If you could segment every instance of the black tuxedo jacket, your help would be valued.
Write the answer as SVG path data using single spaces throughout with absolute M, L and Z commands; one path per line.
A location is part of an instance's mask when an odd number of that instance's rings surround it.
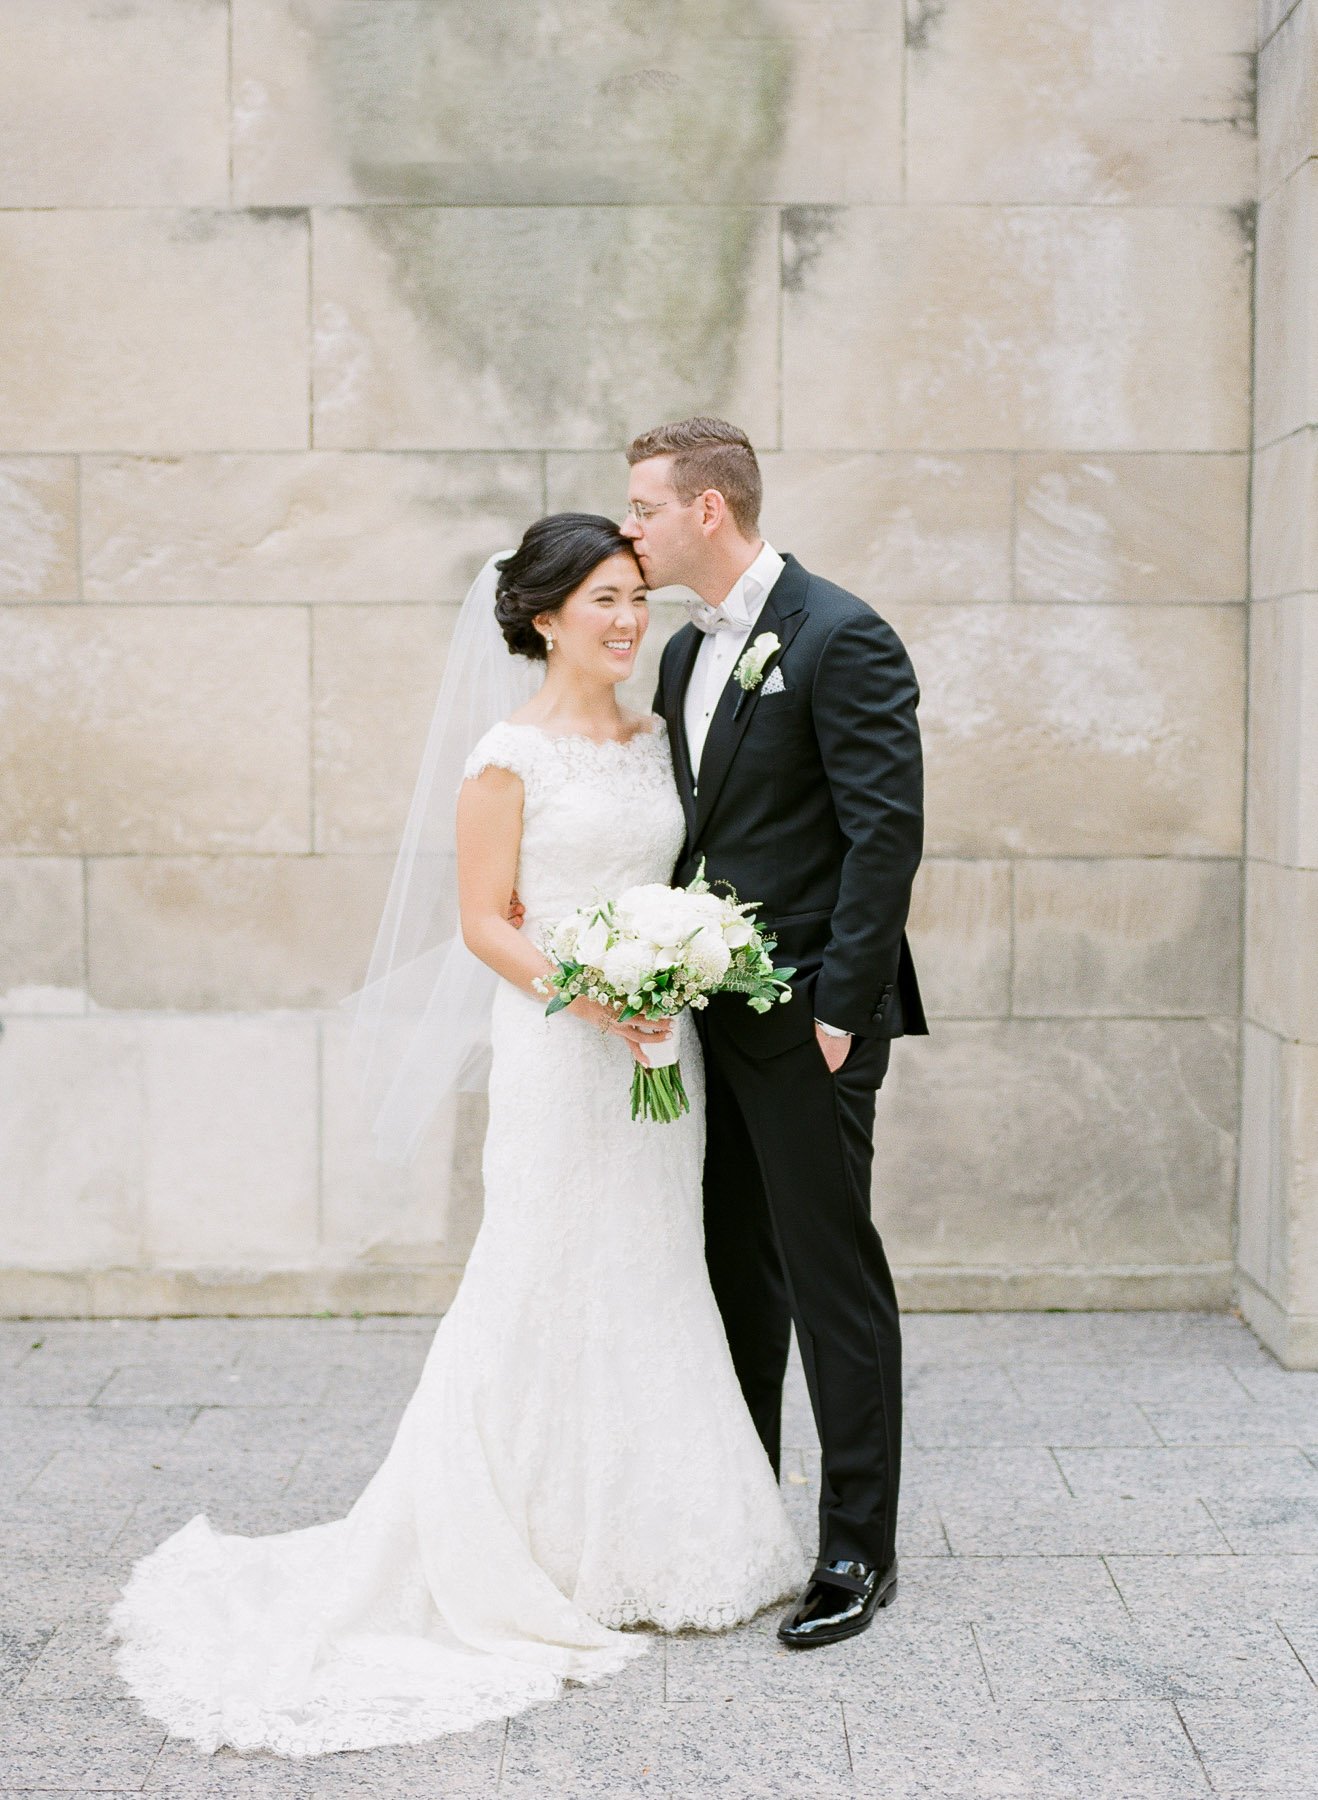
M 662 656 L 654 709 L 665 717 L 688 831 L 673 880 L 685 886 L 704 857 L 708 880 L 730 882 L 741 900 L 761 902 L 759 919 L 779 940 L 774 962 L 795 967 L 792 1002 L 757 1015 L 740 995 L 715 996 L 706 1015 L 710 1032 L 726 1031 L 747 1053 L 765 1058 L 811 1038 L 816 1017 L 867 1039 L 928 1032 L 905 929 L 912 883 L 923 850 L 922 761 L 916 710 L 920 691 L 910 661 L 895 631 L 861 599 L 807 571 L 789 554 L 748 641 L 770 630 L 781 640 L 758 686 L 747 692 L 730 676 L 710 723 L 696 791 L 683 720 L 685 693 L 703 634 L 689 623 L 668 642 Z M 783 690 L 765 694 L 765 683 L 777 669 Z

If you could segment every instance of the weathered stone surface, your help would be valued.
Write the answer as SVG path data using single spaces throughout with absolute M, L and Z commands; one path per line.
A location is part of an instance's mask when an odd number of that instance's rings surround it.
M 333 1005 L 360 983 L 379 921 L 392 863 L 387 857 L 227 857 L 95 859 L 89 866 L 88 931 L 91 997 L 98 1006 L 202 1011 Z
M 1245 596 L 1247 580 L 1245 515 L 1248 462 L 1243 456 L 1156 455 L 1029 457 L 1019 459 L 1016 549 L 1016 596 L 1026 600 L 1155 601 L 1239 601 Z
M 149 1262 L 204 1270 L 305 1264 L 317 1260 L 317 1076 L 314 1022 L 241 1019 L 162 1019 L 141 1025 L 145 1109 L 146 1161 L 143 1215 L 144 1251 Z
M 1015 864 L 1015 949 L 1012 1011 L 1018 1015 L 1235 1016 L 1238 1004 L 1240 961 L 1240 868 L 1235 860 L 1027 860 Z
M 1249 735 L 1247 769 L 1247 848 L 1250 856 L 1308 869 L 1318 868 L 1318 705 L 1318 594 L 1302 594 L 1275 601 L 1254 602 L 1249 609 Z
M 0 458 L 0 598 L 10 601 L 60 601 L 78 598 L 77 501 L 77 467 L 72 459 L 45 457 Z
M 1252 597 L 1256 600 L 1318 589 L 1318 509 L 1313 500 L 1318 491 L 1318 427 L 1310 427 L 1260 449 L 1254 457 L 1251 536 Z
M 6 329 L 0 344 L 0 413 L 5 417 L 7 445 L 16 450 L 179 450 L 297 448 L 308 442 L 307 223 L 297 214 L 205 211 L 53 211 L 0 212 L 0 282 L 6 294 Z
M 1241 204 L 1253 197 L 1253 17 L 1241 0 L 1121 0 L 1113 6 L 1063 5 L 1042 16 L 1025 0 L 980 0 L 974 5 L 927 5 L 914 10 L 916 29 L 908 29 L 907 162 L 909 196 L 917 201 Z
M 314 1261 L 316 1234 L 317 1130 L 315 1022 L 241 1020 L 29 1020 L 9 1019 L 0 1047 L 7 1071 L 0 1093 L 7 1174 L 13 1197 L 5 1209 L 0 1262 L 50 1270 L 179 1262 L 188 1268 L 246 1268 Z
M 26 857 L 0 859 L 0 1009 L 4 1012 L 63 1012 L 83 1010 L 86 984 L 83 941 L 83 871 L 76 859 Z
M 968 1018 L 1005 1016 L 1010 1009 L 1011 931 L 1011 866 L 1005 862 L 940 859 L 925 859 L 914 884 L 909 930 L 926 1009 L 932 1016 Z
M 1261 48 L 1258 63 L 1258 189 L 1261 197 L 1267 197 L 1309 156 L 1318 151 L 1318 17 L 1310 0 L 1304 0 L 1290 11 L 1277 32 Z
M 145 1167 L 142 1121 L 143 1066 L 139 1035 L 134 1025 L 101 1019 L 69 1020 L 10 1018 L 0 1039 L 0 1139 L 4 1145 L 6 1199 L 0 1210 L 0 1264 L 37 1271 L 138 1261 L 143 1251 L 141 1212 Z
M 459 601 L 488 555 L 512 546 L 543 508 L 539 457 L 311 453 L 295 456 L 213 456 L 178 458 L 89 458 L 83 468 L 83 522 L 88 598 L 101 600 L 346 601 Z
M 1318 252 L 1318 156 L 1301 165 L 1259 208 L 1257 235 L 1254 414 L 1256 443 L 1264 445 L 1318 420 Z
M 1318 1044 L 1318 959 L 1312 952 L 1318 941 L 1318 870 L 1293 870 L 1251 859 L 1246 865 L 1246 940 L 1249 947 L 1245 969 L 1245 1016 L 1279 1036 Z
M 920 711 L 925 752 L 930 855 L 1237 855 L 1241 830 L 1243 608 L 1061 606 L 1049 607 L 893 607 L 889 615 L 909 650 L 923 693 Z
M 760 443 L 775 440 L 777 413 L 778 246 L 773 214 L 747 208 L 412 208 L 337 210 L 317 216 L 315 228 L 315 440 L 320 447 L 496 449 L 619 447 L 654 422 L 702 409 L 733 417 Z
M 1264 45 L 1272 35 L 1303 0 L 1258 0 L 1258 29 L 1260 46 Z
M 414 1162 L 405 1169 L 377 1161 L 346 1058 L 348 1028 L 333 1018 L 323 1026 L 323 1234 L 332 1254 L 357 1264 L 444 1265 L 456 1274 L 465 1262 L 481 1218 L 480 1135 L 472 1143 L 458 1120 L 471 1097 L 461 1096 L 442 1105 Z M 461 1172 L 455 1167 L 460 1158 L 467 1165 Z
M 5 729 L 0 742 L 0 840 L 17 851 L 101 854 L 303 850 L 308 849 L 308 617 L 299 609 L 181 608 L 170 614 L 168 632 L 154 607 L 32 607 L 0 612 L 0 690 L 5 708 Z
M 390 201 L 447 205 L 897 200 L 901 184 L 902 57 L 900 8 L 863 4 L 846 9 L 750 0 L 732 8 L 683 2 L 657 11 L 624 12 L 609 0 L 579 0 L 569 19 L 543 0 L 512 15 L 407 0 L 384 6 L 327 0 L 237 0 L 234 7 L 235 189 L 241 203 L 258 205 Z
M 897 1045 L 877 1110 L 875 1203 L 891 1258 L 900 1266 L 1147 1268 L 1224 1263 L 1231 1255 L 1236 1063 L 1234 1024 L 1185 1021 L 946 1022 L 927 1040 L 907 1040 Z
M 0 69 L 0 205 L 10 207 L 225 205 L 228 197 L 227 16 L 222 0 L 135 0 L 110 7 L 93 0 L 10 0 L 5 10 L 6 54 Z
M 442 676 L 444 661 L 457 608 L 442 606 L 347 606 L 317 610 L 314 628 L 314 715 L 315 845 L 320 851 L 397 852 Z
M 1010 597 L 1011 471 L 1009 459 L 993 455 L 961 456 L 771 452 L 762 458 L 766 495 L 763 523 L 767 537 L 780 549 L 793 551 L 808 568 L 861 595 L 881 609 L 886 601 L 1000 601 Z
M 1248 259 L 1235 216 L 1204 209 L 938 207 L 879 209 L 796 208 L 784 214 L 783 443 L 784 448 L 1036 449 L 1231 450 L 1244 448 L 1248 427 Z

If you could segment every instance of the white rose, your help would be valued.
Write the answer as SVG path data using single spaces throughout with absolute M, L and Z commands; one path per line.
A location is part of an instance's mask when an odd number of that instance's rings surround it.
M 749 920 L 741 916 L 733 916 L 724 923 L 722 929 L 723 942 L 731 949 L 738 949 L 750 944 L 755 936 L 755 927 Z

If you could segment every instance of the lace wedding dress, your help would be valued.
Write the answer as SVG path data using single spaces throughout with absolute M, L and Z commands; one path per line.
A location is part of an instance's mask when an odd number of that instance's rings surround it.
M 216 1532 L 201 1513 L 136 1564 L 106 1624 L 118 1670 L 147 1714 L 209 1751 L 224 1745 L 292 1756 L 422 1741 L 552 1699 L 564 1679 L 592 1683 L 650 1648 L 650 1634 L 622 1627 L 725 1629 L 791 1594 L 808 1567 L 742 1398 L 704 1266 L 701 1209 L 704 1080 L 691 1017 L 677 1021 L 691 1113 L 672 1125 L 631 1121 L 629 1048 L 501 982 L 494 1003 L 483 1222 L 454 1305 L 441 1322 L 385 1460 L 345 1518 L 255 1539 Z M 534 726 L 497 724 L 471 753 L 468 775 L 494 763 L 518 773 L 525 791 L 518 883 L 529 932 L 594 897 L 669 877 L 684 832 L 663 725 L 658 720 L 623 744 L 549 735 Z

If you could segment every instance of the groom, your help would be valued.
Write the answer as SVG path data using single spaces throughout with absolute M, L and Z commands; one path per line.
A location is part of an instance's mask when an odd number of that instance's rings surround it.
M 898 1307 L 886 1256 L 870 1215 L 873 1116 L 893 1037 L 927 1030 L 904 928 L 922 845 L 922 769 L 915 674 L 895 631 L 864 602 L 778 553 L 759 536 L 761 472 L 744 431 L 703 416 L 653 429 L 631 443 L 628 515 L 622 524 L 650 588 L 681 584 L 700 598 L 663 653 L 654 708 L 666 718 L 688 834 L 673 880 L 686 885 L 704 858 L 707 877 L 762 905 L 760 918 L 777 937 L 776 963 L 795 967 L 792 1002 L 758 1015 L 737 995 L 716 996 L 699 1018 L 707 1077 L 705 1229 L 708 1269 L 744 1395 L 775 1471 L 779 1468 L 782 1386 L 794 1324 L 823 1452 L 819 1557 L 809 1584 L 777 1635 L 796 1649 L 832 1642 L 863 1630 L 896 1593 L 895 1539 L 901 1440 L 901 1349 Z

